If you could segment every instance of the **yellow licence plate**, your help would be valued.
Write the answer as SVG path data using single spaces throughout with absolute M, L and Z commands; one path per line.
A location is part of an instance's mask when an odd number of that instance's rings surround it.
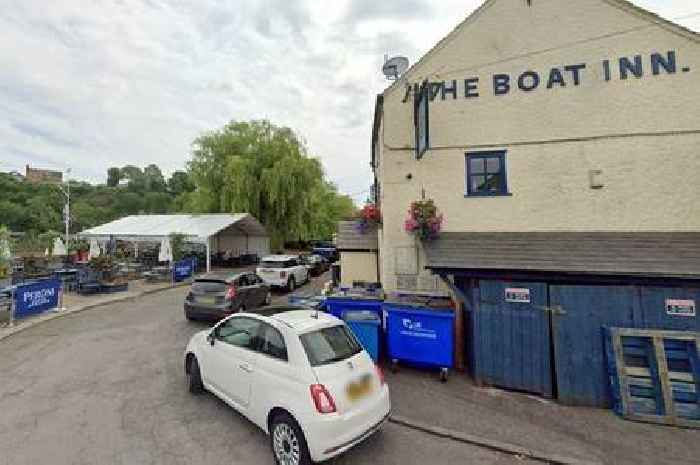
M 197 302 L 207 304 L 215 304 L 216 300 L 216 298 L 214 297 L 205 296 L 203 297 L 199 297 L 197 298 Z
M 360 381 L 354 382 L 349 383 L 346 389 L 346 393 L 348 397 L 352 402 L 366 396 L 371 393 L 372 387 L 371 376 L 366 374 Z

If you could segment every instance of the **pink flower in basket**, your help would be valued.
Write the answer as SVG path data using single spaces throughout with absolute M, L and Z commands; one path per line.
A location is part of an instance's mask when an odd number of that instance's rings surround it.
M 412 202 L 408 211 L 408 216 L 405 220 L 404 225 L 404 230 L 408 233 L 415 234 L 422 240 L 431 240 L 437 238 L 442 228 L 443 219 L 443 215 L 438 212 L 433 200 L 429 199 L 425 200 Z
M 411 233 L 418 229 L 419 225 L 417 221 L 412 217 L 410 217 L 405 220 L 404 228 L 406 232 Z

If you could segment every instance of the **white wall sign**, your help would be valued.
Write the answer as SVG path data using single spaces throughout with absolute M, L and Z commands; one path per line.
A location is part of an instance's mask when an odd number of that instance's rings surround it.
M 667 299 L 665 305 L 667 314 L 673 316 L 696 317 L 696 306 L 694 300 Z
M 505 288 L 505 298 L 506 302 L 519 303 L 531 303 L 530 293 L 530 289 L 526 288 Z

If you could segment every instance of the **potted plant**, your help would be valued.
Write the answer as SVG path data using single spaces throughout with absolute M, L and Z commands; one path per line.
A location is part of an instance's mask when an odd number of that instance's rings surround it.
M 89 247 L 89 243 L 83 239 L 73 239 L 70 243 L 69 248 L 69 252 L 74 262 L 83 262 L 87 261 L 88 257 Z
M 408 216 L 405 221 L 404 226 L 405 231 L 414 235 L 422 241 L 432 240 L 438 237 L 442 228 L 443 216 L 440 212 L 439 214 L 435 202 L 431 199 L 412 202 L 408 211 Z
M 89 265 L 92 270 L 101 274 L 102 276 L 102 280 L 108 282 L 112 281 L 112 273 L 114 264 L 111 256 L 107 255 L 103 255 L 96 257 L 94 257 L 89 261 Z
M 373 203 L 367 203 L 359 213 L 355 223 L 355 228 L 360 234 L 364 234 L 381 223 L 381 213 L 379 208 Z

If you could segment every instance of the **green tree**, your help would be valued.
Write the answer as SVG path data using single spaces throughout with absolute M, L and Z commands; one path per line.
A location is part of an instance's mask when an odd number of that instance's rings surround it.
M 202 212 L 247 212 L 261 220 L 265 225 L 271 237 L 273 248 L 280 248 L 286 240 L 304 240 L 319 237 L 330 237 L 337 221 L 345 214 L 355 209 L 350 199 L 340 200 L 335 187 L 324 181 L 323 169 L 319 161 L 308 156 L 306 148 L 298 136 L 289 128 L 276 126 L 267 121 L 237 122 L 233 121 L 219 130 L 206 133 L 194 141 L 193 157 L 188 166 L 190 175 L 196 188 L 188 197 L 185 205 Z
M 121 179 L 121 172 L 119 168 L 115 167 L 108 168 L 107 177 L 107 186 L 114 187 L 118 186 Z
M 138 167 L 132 165 L 128 165 L 121 168 L 121 178 L 127 180 L 128 182 L 127 186 L 130 191 L 135 192 L 144 192 L 147 188 L 147 183 L 146 178 L 142 169 Z
M 142 210 L 145 212 L 152 213 L 164 214 L 172 211 L 172 206 L 173 200 L 171 195 L 164 192 L 149 192 L 144 194 Z
M 157 166 L 146 167 L 148 178 L 139 167 L 110 168 L 108 174 L 113 185 L 118 170 L 119 176 L 129 180 L 129 186 L 119 186 L 118 180 L 115 186 L 101 185 L 94 186 L 84 182 L 71 181 L 71 232 L 77 232 L 129 215 L 144 213 L 168 213 L 190 201 L 185 193 L 175 197 L 166 191 L 164 177 Z M 39 243 L 39 235 L 51 230 L 64 231 L 62 215 L 65 199 L 60 190 L 55 185 L 20 182 L 8 175 L 0 172 L 0 220 L 13 231 L 29 233 L 27 237 L 37 237 L 35 242 Z
M 11 270 L 12 251 L 10 247 L 11 243 L 9 231 L 6 226 L 0 224 L 0 279 L 4 279 L 10 276 Z
M 307 222 L 309 226 L 308 238 L 313 239 L 330 239 L 335 232 L 338 220 L 349 219 L 354 217 L 357 210 L 353 200 L 348 196 L 338 193 L 335 185 L 329 182 L 325 182 L 318 187 L 310 198 L 311 205 L 308 210 L 313 213 Z
M 172 194 L 178 196 L 182 194 L 192 192 L 194 189 L 194 185 L 193 185 L 187 172 L 183 171 L 175 171 L 173 173 L 168 181 L 168 191 Z
M 144 168 L 143 173 L 145 186 L 145 190 L 151 192 L 164 192 L 166 189 L 166 182 L 164 177 L 159 167 L 154 164 L 150 164 Z

